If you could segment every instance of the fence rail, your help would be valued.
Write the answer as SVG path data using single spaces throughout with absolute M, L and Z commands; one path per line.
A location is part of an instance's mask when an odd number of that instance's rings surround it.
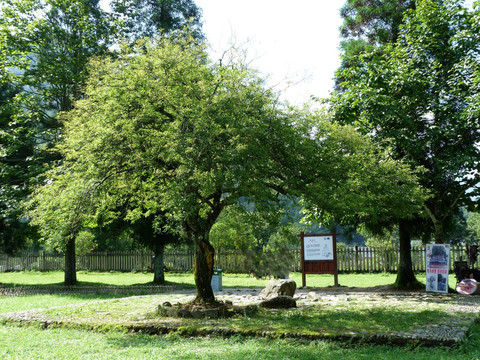
M 337 264 L 339 272 L 395 272 L 397 268 L 399 255 L 396 249 L 385 250 L 377 248 L 361 247 L 337 248 Z M 77 270 L 104 271 L 147 271 L 151 269 L 153 253 L 147 252 L 96 252 L 88 254 L 77 256 Z M 29 270 L 44 271 L 64 270 L 64 255 L 47 253 L 30 253 L 17 256 L 0 255 L 0 272 Z M 247 273 L 251 271 L 251 255 L 237 251 L 217 251 L 215 255 L 215 267 L 231 273 Z M 193 269 L 194 251 L 167 251 L 164 256 L 165 266 L 172 271 L 188 271 Z M 412 258 L 412 266 L 414 271 L 423 272 L 426 266 L 426 252 L 424 247 L 414 247 L 411 252 Z M 301 256 L 299 248 L 281 256 L 282 261 L 286 261 L 290 271 L 301 271 Z M 450 252 L 450 270 L 453 271 L 454 262 L 468 259 L 464 246 L 453 246 Z

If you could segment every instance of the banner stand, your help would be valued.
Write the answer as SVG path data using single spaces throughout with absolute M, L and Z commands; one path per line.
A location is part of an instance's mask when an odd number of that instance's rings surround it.
M 448 293 L 448 282 L 450 258 L 450 245 L 446 244 L 427 244 L 426 249 L 426 291 L 429 292 Z

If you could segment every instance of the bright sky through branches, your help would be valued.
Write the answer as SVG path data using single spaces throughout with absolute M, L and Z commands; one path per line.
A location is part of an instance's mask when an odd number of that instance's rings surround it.
M 297 105 L 301 104 L 309 100 L 310 96 L 327 97 L 333 88 L 334 71 L 340 66 L 339 37 L 339 28 L 342 22 L 339 12 L 346 0 L 299 0 L 295 2 L 287 0 L 195 0 L 196 5 L 202 9 L 204 22 L 203 29 L 212 49 L 212 58 L 218 57 L 233 44 L 238 45 L 243 44 L 253 67 L 258 69 L 270 78 L 269 85 L 285 93 L 283 99 Z M 471 8 L 473 0 L 466 0 L 465 5 Z M 110 0 L 101 0 L 104 5 Z
M 338 12 L 345 0 L 301 0 L 294 2 L 287 0 L 196 0 L 196 5 L 203 9 L 204 31 L 213 50 L 214 58 L 226 50 L 233 41 L 238 45 L 245 43 L 245 47 L 248 51 L 248 58 L 252 60 L 251 65 L 270 77 L 269 85 L 279 90 L 286 90 L 284 99 L 294 104 L 300 104 L 309 100 L 310 96 L 326 97 L 332 89 L 334 72 L 340 64 L 339 53 L 339 28 L 342 22 Z

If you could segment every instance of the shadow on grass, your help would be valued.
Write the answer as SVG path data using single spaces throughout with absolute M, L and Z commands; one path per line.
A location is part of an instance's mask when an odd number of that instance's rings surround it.
M 79 294 L 102 295 L 109 297 L 143 295 L 165 293 L 180 289 L 195 289 L 195 286 L 183 283 L 167 282 L 161 285 L 154 284 L 153 282 L 127 285 L 113 285 L 97 282 L 79 282 L 73 286 L 66 286 L 61 282 L 59 283 L 39 284 L 23 284 L 20 286 L 14 283 L 2 283 L 0 286 L 0 296 L 40 295 L 45 294 Z
M 320 344 L 309 342 L 303 342 L 292 339 L 286 339 L 278 340 L 255 338 L 248 339 L 241 336 L 236 336 L 229 338 L 184 338 L 173 335 L 162 337 L 154 337 L 146 335 L 116 334 L 107 338 L 108 344 L 117 350 L 130 349 L 154 349 L 157 357 L 172 359 L 198 359 L 199 357 L 211 359 L 228 359 L 232 360 L 243 359 L 262 359 L 266 360 L 275 359 L 296 359 L 309 360 L 326 358 L 335 360 L 340 359 L 345 360 L 345 356 L 339 357 L 332 357 L 332 352 L 337 348 L 332 344 L 324 342 Z M 342 348 L 339 353 L 345 353 Z
M 187 338 L 171 335 L 164 337 L 154 337 L 147 335 L 119 334 L 121 333 L 112 334 L 106 340 L 113 348 L 121 350 L 130 348 L 139 349 L 155 348 L 156 355 L 172 359 L 195 359 L 200 354 L 206 358 L 215 359 L 252 359 L 256 358 L 269 359 L 329 359 L 333 360 L 358 359 L 390 359 L 394 360 L 405 359 L 417 360 L 422 359 L 480 359 L 480 326 L 474 326 L 467 342 L 457 347 L 450 348 L 444 347 L 425 347 L 418 345 L 397 346 L 393 344 L 374 344 L 343 342 L 334 342 L 326 340 L 308 341 L 293 339 L 251 339 L 240 336 L 234 336 L 230 338 L 214 338 L 202 339 L 191 337 Z

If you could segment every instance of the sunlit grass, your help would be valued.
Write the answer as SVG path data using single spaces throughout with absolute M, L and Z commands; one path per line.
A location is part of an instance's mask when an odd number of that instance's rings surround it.
M 100 331 L 65 328 L 51 328 L 43 331 L 38 327 L 20 327 L 4 324 L 0 328 L 0 359 L 225 359 L 396 359 L 480 359 L 480 325 L 473 326 L 467 342 L 458 348 L 441 348 L 382 346 L 324 341 L 308 341 L 281 339 L 247 338 L 238 335 L 231 338 L 215 337 L 181 337 L 177 335 L 153 336 L 126 333 L 116 326 L 99 326 Z M 373 329 L 381 331 L 402 330 L 435 322 L 437 318 L 449 319 L 448 306 L 423 306 L 422 302 L 408 306 L 399 301 L 394 307 L 378 304 L 372 308 L 371 304 L 346 297 L 336 304 L 321 301 L 313 307 L 302 309 L 260 313 L 257 319 L 239 317 L 229 320 L 221 320 L 210 326 L 241 327 L 281 332 L 318 329 L 327 329 L 332 332 L 342 329 L 363 330 Z M 110 316 L 112 324 L 127 319 L 134 321 L 146 316 L 147 321 L 153 320 L 152 313 L 164 295 L 116 300 L 112 302 L 98 301 L 120 297 L 116 294 L 54 294 L 11 297 L 0 296 L 0 313 L 43 308 L 57 307 L 46 312 L 49 316 L 68 319 L 72 323 L 90 318 L 108 324 Z M 81 284 L 92 286 L 125 286 L 148 285 L 153 279 L 152 273 L 109 273 L 79 272 L 78 277 Z M 62 285 L 63 272 L 46 273 L 26 272 L 0 274 L 0 283 L 9 287 Z M 367 287 L 392 284 L 395 280 L 395 274 L 339 274 L 339 285 L 354 287 Z M 257 280 L 244 274 L 223 274 L 223 288 L 262 288 L 268 283 L 268 279 Z M 193 275 L 189 273 L 166 273 L 167 283 L 183 287 L 194 288 Z M 307 275 L 307 286 L 313 288 L 333 285 L 333 275 Z M 291 277 L 301 286 L 301 274 L 292 273 Z M 67 304 L 86 303 L 80 307 L 65 307 Z M 419 274 L 418 279 L 424 283 L 424 274 Z M 191 326 L 207 326 L 200 322 Z
M 116 326 L 120 323 L 137 324 L 139 320 L 161 326 L 174 324 L 195 330 L 202 329 L 228 330 L 245 329 L 258 332 L 270 331 L 276 334 L 286 333 L 305 334 L 321 334 L 327 332 L 338 334 L 348 331 L 365 333 L 380 332 L 403 331 L 433 324 L 445 324 L 468 325 L 470 314 L 455 312 L 450 305 L 450 298 L 439 301 L 439 297 L 424 297 L 420 302 L 415 298 L 368 298 L 343 296 L 321 299 L 313 305 L 302 306 L 298 308 L 281 310 L 261 310 L 253 316 L 241 316 L 225 319 L 218 319 L 213 322 L 203 319 L 173 319 L 155 315 L 157 308 L 166 301 L 174 303 L 179 302 L 185 303 L 193 299 L 193 295 L 177 294 L 141 296 L 92 303 L 71 307 L 59 307 L 41 312 L 54 321 L 87 327 L 106 328 L 110 323 Z
M 91 272 L 81 271 L 76 274 L 80 285 L 121 286 L 150 285 L 153 280 L 153 273 L 96 272 Z M 28 271 L 26 272 L 18 272 L 0 273 L 0 284 L 7 286 L 30 286 L 53 285 L 63 285 L 64 273 L 59 271 L 53 272 L 46 272 Z M 356 287 L 369 287 L 393 284 L 396 278 L 396 274 L 386 273 L 370 273 L 366 274 L 338 274 L 338 281 L 341 286 Z M 260 288 L 265 287 L 269 280 L 269 278 L 257 279 L 246 274 L 238 274 L 222 273 L 222 281 L 224 287 L 247 287 Z M 165 277 L 167 284 L 192 287 L 194 286 L 194 278 L 191 272 L 180 273 L 166 272 Z M 324 275 L 308 274 L 306 277 L 306 283 L 307 287 L 325 287 L 334 285 L 334 279 L 333 275 Z M 301 273 L 290 273 L 290 277 L 296 282 L 299 288 L 302 284 L 302 278 Z M 425 284 L 425 274 L 417 274 L 417 279 Z M 454 275 L 451 274 L 449 280 L 452 287 L 455 283 Z
M 102 333 L 70 329 L 60 329 L 42 330 L 30 327 L 25 328 L 6 325 L 0 327 L 0 356 L 1 360 L 18 359 L 171 359 L 247 360 L 245 359 L 280 360 L 294 359 L 365 360 L 381 359 L 388 360 L 439 360 L 446 359 L 451 360 L 480 359 L 480 326 L 475 327 L 468 343 L 460 348 L 451 349 L 440 347 L 429 348 L 417 347 L 401 347 L 386 345 L 381 346 L 364 344 L 358 345 L 325 341 L 302 341 L 287 339 L 271 339 L 238 337 L 226 338 L 186 338 L 175 335 L 155 336 L 117 332 Z

